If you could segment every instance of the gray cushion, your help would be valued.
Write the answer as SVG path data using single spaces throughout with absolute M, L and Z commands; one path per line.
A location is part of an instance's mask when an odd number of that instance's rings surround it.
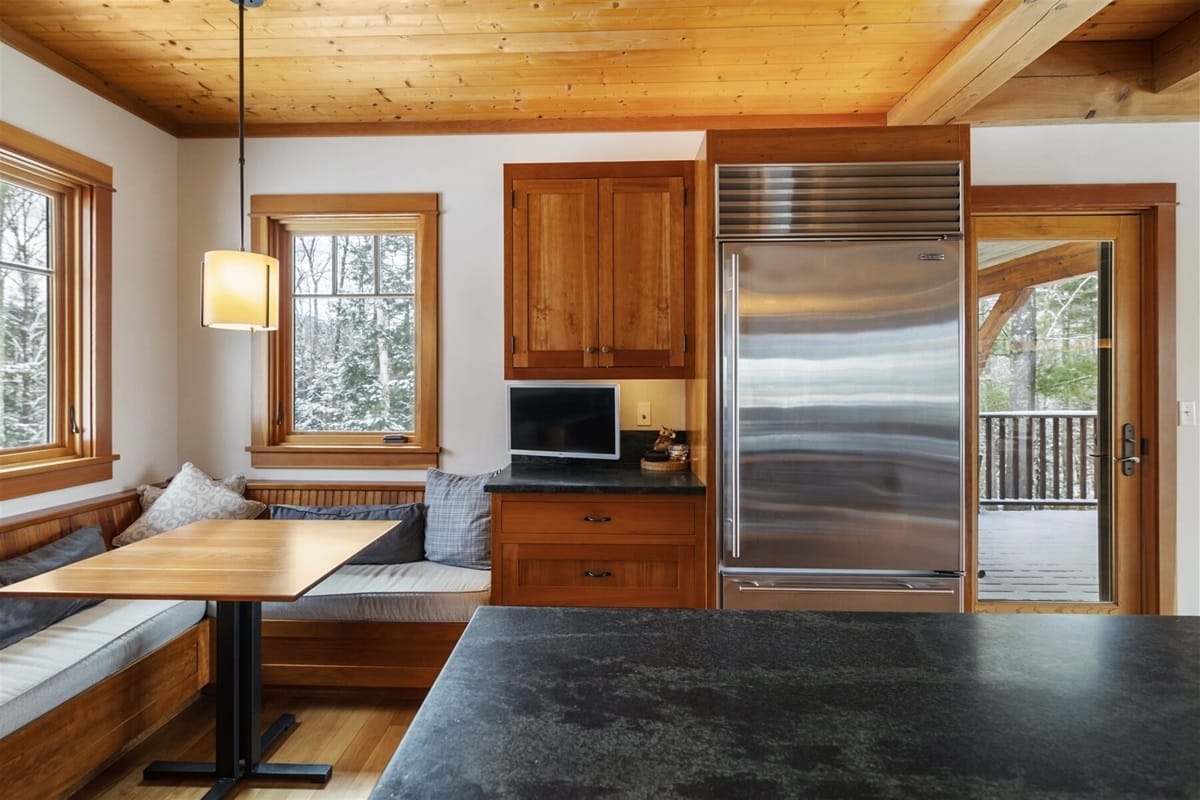
M 9 585 L 57 568 L 104 552 L 106 548 L 100 527 L 93 526 L 80 529 L 35 550 L 0 562 L 0 585 Z M 0 601 L 0 649 L 23 639 L 83 609 L 101 603 L 101 598 L 64 598 L 44 599 L 4 597 Z
M 423 543 L 425 524 L 425 506 L 419 503 L 396 505 L 298 506 L 275 504 L 269 506 L 270 519 L 392 520 L 397 520 L 398 524 L 346 563 L 353 564 L 398 564 L 423 560 Z
M 472 476 L 464 476 L 428 469 L 424 498 L 427 508 L 425 538 L 425 557 L 429 560 L 450 565 L 479 569 L 489 569 L 491 565 L 491 516 L 490 497 L 483 489 L 484 485 L 497 475 L 498 471 Z

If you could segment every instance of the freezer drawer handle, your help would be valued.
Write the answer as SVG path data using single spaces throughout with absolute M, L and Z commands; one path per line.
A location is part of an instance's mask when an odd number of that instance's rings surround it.
M 756 592 L 776 592 L 821 593 L 831 592 L 848 593 L 863 593 L 868 594 L 898 592 L 938 595 L 954 595 L 955 591 L 951 589 L 922 589 L 906 584 L 875 588 L 864 588 L 835 586 L 813 587 L 781 586 L 753 586 L 738 584 L 739 591 Z
M 613 518 L 610 516 L 605 516 L 587 515 L 583 518 L 585 522 L 600 523 L 610 522 Z
M 605 578 L 613 576 L 611 571 L 603 571 L 599 572 L 588 570 L 587 569 L 584 573 L 585 576 L 591 578 Z

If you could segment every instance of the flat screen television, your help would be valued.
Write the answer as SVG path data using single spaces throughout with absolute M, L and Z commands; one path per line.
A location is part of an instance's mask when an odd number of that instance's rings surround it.
M 615 460 L 619 458 L 619 386 L 615 384 L 553 383 L 518 382 L 508 384 L 508 450 L 510 455 L 520 455 Z

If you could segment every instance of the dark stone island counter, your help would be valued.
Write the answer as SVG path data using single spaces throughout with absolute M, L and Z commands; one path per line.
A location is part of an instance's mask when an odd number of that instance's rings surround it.
M 596 494 L 702 494 L 706 491 L 703 482 L 689 471 L 675 472 L 652 472 L 641 469 L 637 463 L 621 463 L 572 462 L 565 464 L 529 464 L 515 463 L 507 467 L 485 485 L 485 491 L 496 493 L 573 493 Z
M 1200 798 L 1200 618 L 1024 615 L 879 614 L 483 607 L 476 613 L 371 796 L 372 800 L 506 798 L 581 800 L 589 798 L 762 798 Z

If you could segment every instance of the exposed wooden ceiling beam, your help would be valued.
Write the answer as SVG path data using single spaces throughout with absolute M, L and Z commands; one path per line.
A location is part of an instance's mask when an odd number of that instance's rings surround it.
M 974 124 L 1042 124 L 1113 121 L 1133 122 L 1195 121 L 1200 118 L 1200 91 L 1189 90 L 1187 81 L 1168 92 L 1153 92 L 1155 65 L 1152 43 L 1145 41 L 1116 41 L 1112 42 L 1068 42 L 1056 46 L 964 115 L 959 121 Z
M 959 122 L 969 110 L 1107 5 L 1111 0 L 998 0 L 984 19 L 977 25 L 920 81 L 888 112 L 888 125 L 921 124 L 947 124 Z
M 978 271 L 977 294 L 979 298 L 1041 285 L 1095 271 L 1098 263 L 1096 242 L 1071 242 L 1013 259 L 1002 264 Z
M 1154 63 L 1154 92 L 1161 92 L 1183 88 L 1179 85 L 1188 81 L 1190 90 L 1194 92 L 1196 78 L 1200 73 L 1200 11 L 1157 37 L 1153 43 Z

